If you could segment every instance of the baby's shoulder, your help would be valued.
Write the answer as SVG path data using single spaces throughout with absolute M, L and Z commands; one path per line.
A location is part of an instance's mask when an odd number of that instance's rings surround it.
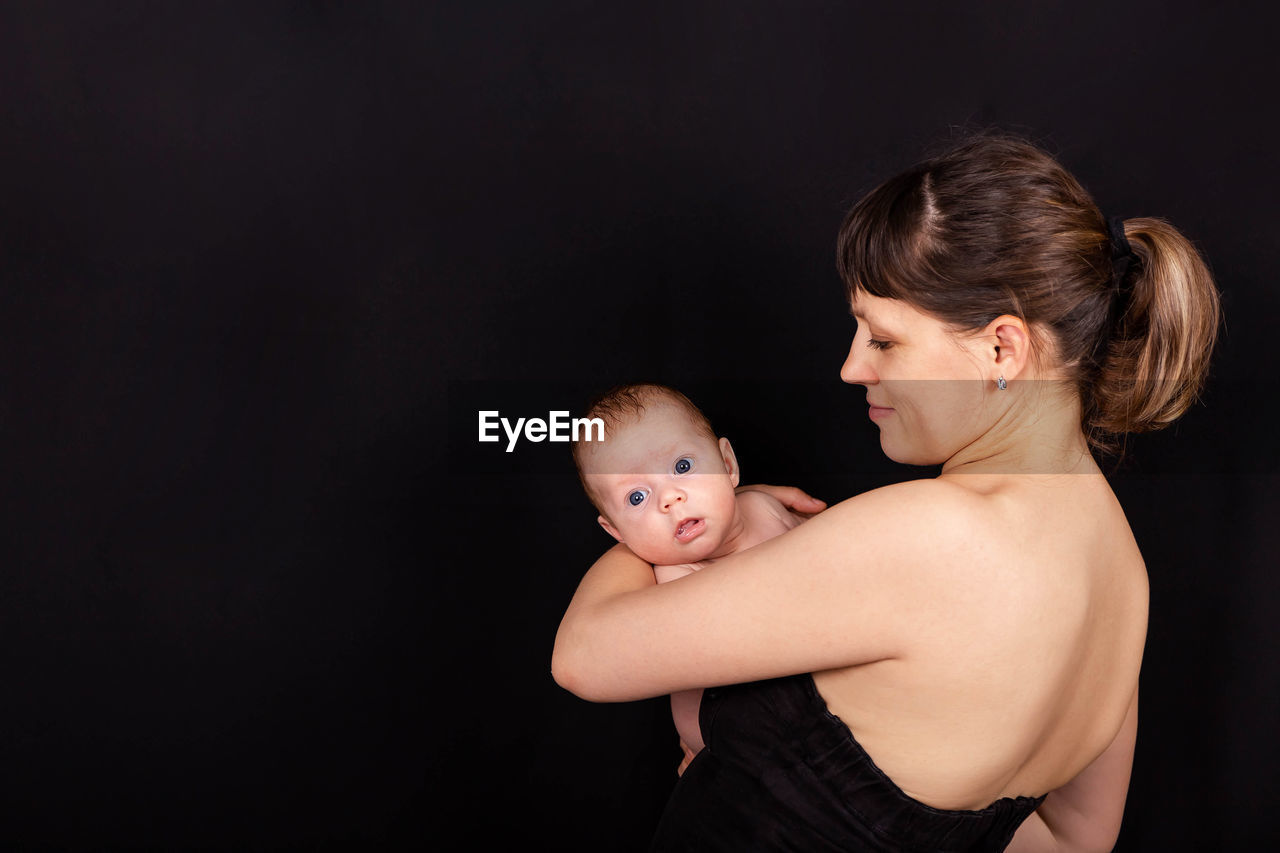
M 801 519 L 785 507 L 780 501 L 763 492 L 752 490 L 746 490 L 736 495 L 739 508 L 746 516 L 749 525 L 772 529 L 771 536 L 799 525 Z

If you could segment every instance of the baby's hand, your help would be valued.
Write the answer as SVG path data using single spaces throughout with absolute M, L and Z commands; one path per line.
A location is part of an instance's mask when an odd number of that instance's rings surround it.
M 813 497 L 797 487 L 769 485 L 758 485 L 741 486 L 736 489 L 736 493 L 752 490 L 763 492 L 776 500 L 788 509 L 806 517 L 811 517 L 828 507 L 824 501 Z

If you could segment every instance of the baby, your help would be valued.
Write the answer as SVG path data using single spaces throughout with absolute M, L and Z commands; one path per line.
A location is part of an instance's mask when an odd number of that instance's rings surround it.
M 618 387 L 594 403 L 585 416 L 604 420 L 604 441 L 577 441 L 572 452 L 585 492 L 599 512 L 598 522 L 607 532 L 653 566 L 657 583 L 670 582 L 703 568 L 715 560 L 753 546 L 797 526 L 803 519 L 763 492 L 747 491 L 735 495 L 740 470 L 728 439 L 717 438 L 707 418 L 687 397 L 675 390 L 654 383 Z M 671 695 L 672 714 L 685 754 L 680 772 L 703 746 L 698 720 L 702 689 L 692 689 Z

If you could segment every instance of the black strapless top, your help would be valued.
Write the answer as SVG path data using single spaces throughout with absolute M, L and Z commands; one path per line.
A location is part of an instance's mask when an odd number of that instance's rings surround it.
M 840 719 L 829 712 L 810 674 L 705 690 L 698 717 L 706 748 L 697 755 L 676 784 L 652 843 L 651 851 L 732 851 L 793 851 L 811 853 L 830 851 L 882 851 L 886 853 L 950 853 L 1004 850 L 1019 825 L 1038 807 L 1045 797 L 1003 798 L 981 810 L 940 810 L 911 799 L 876 766 Z

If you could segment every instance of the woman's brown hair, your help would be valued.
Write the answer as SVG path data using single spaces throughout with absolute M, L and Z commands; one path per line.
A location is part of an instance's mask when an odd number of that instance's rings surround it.
M 1073 377 L 1082 403 L 1082 428 L 1094 448 L 1112 450 L 1117 435 L 1161 428 L 1178 418 L 1195 399 L 1204 382 L 1220 319 L 1219 296 L 1207 267 L 1192 244 L 1169 223 L 1148 217 L 1124 220 L 1123 231 L 1132 249 L 1131 261 L 1113 275 L 1113 242 L 1106 220 L 1088 193 L 1052 156 L 1027 140 L 998 133 L 976 137 L 883 183 L 858 202 L 845 218 L 839 234 L 837 262 L 851 297 L 860 292 L 905 301 L 963 331 L 977 331 L 1002 314 L 1017 316 L 1052 335 L 1051 349 Z

